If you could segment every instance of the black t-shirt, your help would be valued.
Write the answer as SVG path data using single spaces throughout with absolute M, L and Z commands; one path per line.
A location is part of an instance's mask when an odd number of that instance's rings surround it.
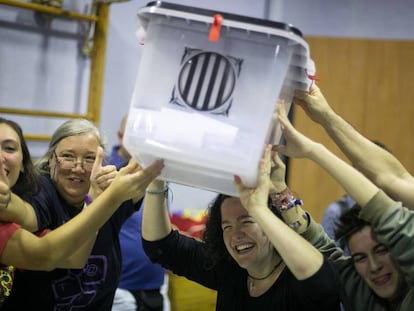
M 339 281 L 338 276 L 331 263 L 326 260 L 318 271 L 310 278 L 298 281 L 286 267 L 278 279 L 268 291 L 259 297 L 250 297 L 247 287 L 247 271 L 239 266 L 233 260 L 220 263 L 212 269 L 208 269 L 207 256 L 200 241 L 180 234 L 176 231 L 172 231 L 168 236 L 161 240 L 152 242 L 143 240 L 143 247 L 149 257 L 154 261 L 159 263 L 176 274 L 187 278 L 209 288 L 217 291 L 217 298 L 216 311 L 259 311 L 263 310 L 292 311 L 339 311 Z
M 58 269 L 48 272 L 41 271 L 17 270 L 11 296 L 6 300 L 2 310 L 100 310 L 111 310 L 114 295 L 122 269 L 121 254 L 118 235 L 123 222 L 135 211 L 140 207 L 141 201 L 134 205 L 131 200 L 123 203 L 114 214 L 99 231 L 95 244 L 86 264 L 83 269 Z M 58 193 L 49 175 L 42 175 L 41 180 L 41 191 L 29 200 L 33 207 L 37 216 L 39 230 L 46 229 L 55 229 L 72 218 L 80 212 L 79 208 L 68 205 Z

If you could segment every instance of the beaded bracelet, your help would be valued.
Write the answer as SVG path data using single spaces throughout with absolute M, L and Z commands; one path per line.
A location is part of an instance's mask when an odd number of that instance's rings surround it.
M 298 205 L 301 206 L 303 205 L 303 201 L 294 197 L 289 188 L 284 189 L 282 192 L 269 194 L 273 207 L 275 207 L 278 212 L 281 213 L 290 209 Z

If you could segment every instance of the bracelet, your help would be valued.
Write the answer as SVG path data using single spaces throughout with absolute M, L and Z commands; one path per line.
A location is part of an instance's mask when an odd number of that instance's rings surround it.
M 290 209 L 298 205 L 301 206 L 303 205 L 303 201 L 294 197 L 289 188 L 286 188 L 286 189 L 279 193 L 275 193 L 269 194 L 272 204 L 273 207 L 280 213 L 281 213 Z
M 84 203 L 84 208 L 85 208 L 93 202 L 93 198 L 91 197 L 89 193 L 88 192 L 85 196 Z
M 283 213 L 282 216 L 283 219 L 286 224 L 295 231 L 301 234 L 302 233 L 309 227 L 310 221 L 310 216 L 304 211 L 300 208 L 298 208 L 294 209 L 296 210 L 292 209 L 288 211 L 293 211 L 293 213 Z
M 273 193 L 269 194 L 270 197 L 274 205 L 280 205 L 287 200 L 293 197 L 293 195 L 288 187 L 287 187 L 281 192 Z
M 154 190 L 146 189 L 145 192 L 149 194 L 156 195 L 160 194 L 164 194 L 168 193 L 169 189 L 170 188 L 166 187 L 162 190 Z

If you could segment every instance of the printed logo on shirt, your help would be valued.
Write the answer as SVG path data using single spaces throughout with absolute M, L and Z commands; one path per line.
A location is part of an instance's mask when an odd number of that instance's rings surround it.
M 68 270 L 68 275 L 52 282 L 52 288 L 56 302 L 55 306 L 55 310 L 78 310 L 84 308 L 93 303 L 99 288 L 105 281 L 108 267 L 106 256 L 89 256 L 88 262 L 82 270 Z
M 14 275 L 14 267 L 12 266 L 0 266 L 0 305 L 3 303 L 6 298 L 10 296 L 12 288 Z

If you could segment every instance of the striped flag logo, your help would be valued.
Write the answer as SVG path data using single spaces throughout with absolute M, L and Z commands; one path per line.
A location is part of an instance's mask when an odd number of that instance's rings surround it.
M 174 89 L 171 101 L 176 104 L 189 107 L 194 110 L 207 112 L 228 114 L 228 111 L 231 105 L 232 95 L 235 88 L 236 80 L 239 73 L 242 61 L 233 57 L 225 56 L 215 52 L 208 52 L 195 49 L 186 48 L 178 78 L 177 84 Z

